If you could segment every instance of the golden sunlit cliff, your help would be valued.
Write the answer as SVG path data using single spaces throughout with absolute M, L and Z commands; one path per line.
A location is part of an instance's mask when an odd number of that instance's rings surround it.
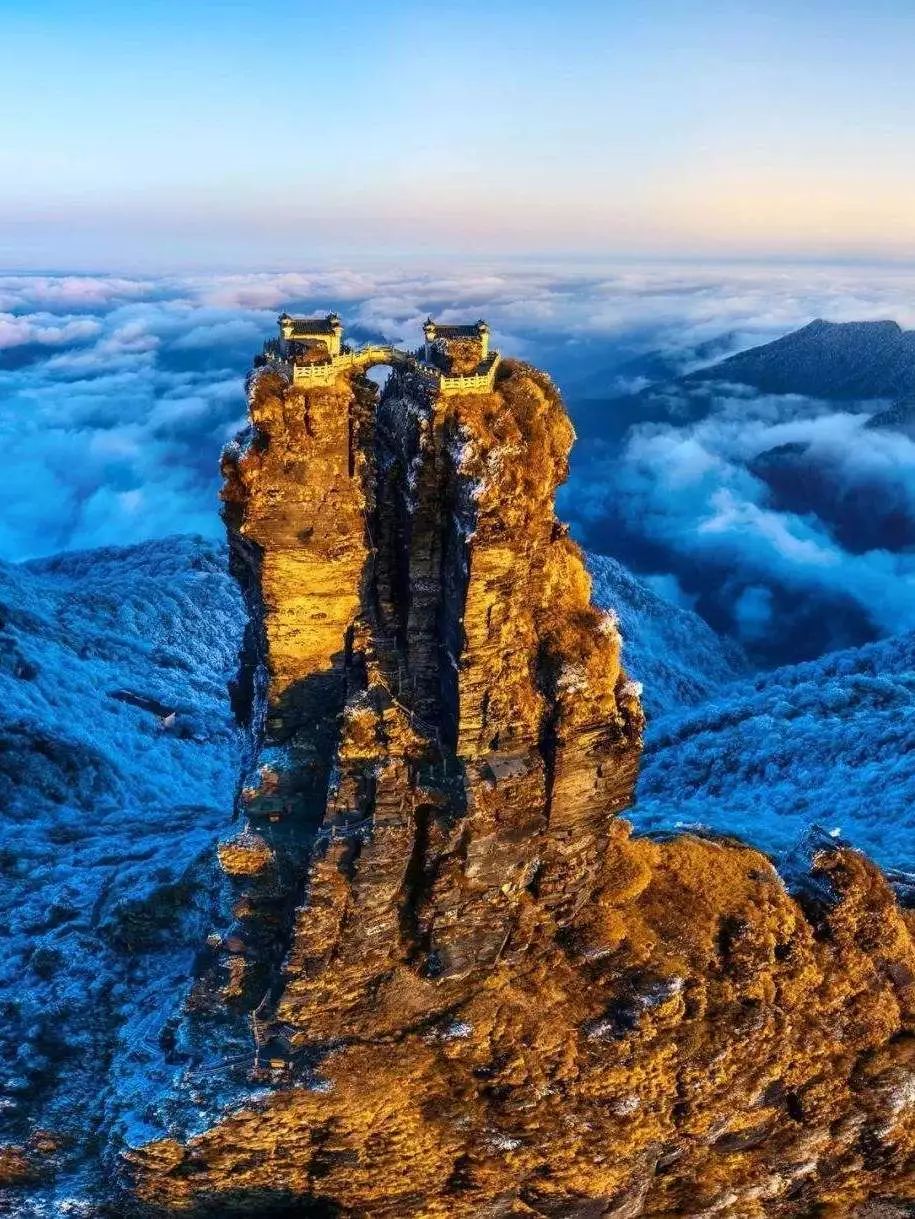
M 634 838 L 619 815 L 631 800 L 644 726 L 637 688 L 622 670 L 616 622 L 593 607 L 581 554 L 553 513 L 553 494 L 565 475 L 573 431 L 552 382 L 529 365 L 492 358 L 468 328 L 433 328 L 434 353 L 389 356 L 394 371 L 380 394 L 352 353 L 320 359 L 292 339 L 255 370 L 250 381 L 251 430 L 224 458 L 224 502 L 234 567 L 251 611 L 239 695 L 250 732 L 250 766 L 239 787 L 243 828 L 219 849 L 236 923 L 213 941 L 187 1006 L 204 1023 L 228 1013 L 249 1021 L 259 1093 L 189 1138 L 155 1141 L 128 1155 L 132 1194 L 151 1213 L 337 1214 L 355 1219 L 694 1216 L 903 1217 L 915 1201 L 915 959 L 910 923 L 877 868 L 849 849 L 821 853 L 802 896 L 790 896 L 768 858 L 744 845 L 686 835 L 661 841 Z

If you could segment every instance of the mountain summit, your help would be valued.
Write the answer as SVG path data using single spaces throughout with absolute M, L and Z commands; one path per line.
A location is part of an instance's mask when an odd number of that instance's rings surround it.
M 529 366 L 481 352 L 471 327 L 457 328 L 416 353 L 272 348 L 250 381 L 251 427 L 226 454 L 224 492 L 233 566 L 251 611 L 240 696 L 250 744 L 237 807 L 244 824 L 218 848 L 227 900 L 199 958 L 196 982 L 164 1048 L 175 1068 L 172 1096 L 144 1106 L 163 1134 L 128 1152 L 135 1196 L 152 1213 L 328 1214 L 379 1219 L 717 1214 L 743 1218 L 814 1213 L 863 1217 L 869 1199 L 891 1209 L 915 1201 L 915 951 L 908 922 L 879 871 L 853 850 L 817 850 L 801 899 L 791 898 L 768 858 L 741 844 L 695 837 L 635 839 L 619 816 L 632 792 L 641 741 L 640 691 L 621 668 L 617 623 L 591 606 L 583 558 L 553 514 L 553 494 L 564 473 L 573 432 L 551 381 Z M 225 1053 L 226 1029 L 248 1025 L 248 1051 Z M 380 397 L 364 368 L 381 360 L 394 368 Z
M 684 382 L 718 380 L 751 386 L 761 392 L 780 394 L 790 393 L 825 399 L 898 399 L 915 393 L 915 331 L 906 331 L 892 320 L 836 323 L 817 319 L 802 328 L 771 342 L 740 353 L 683 377 Z

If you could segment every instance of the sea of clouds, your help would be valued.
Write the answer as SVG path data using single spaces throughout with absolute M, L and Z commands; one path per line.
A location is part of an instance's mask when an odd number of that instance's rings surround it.
M 506 268 L 407 268 L 169 277 L 54 275 L 0 275 L 0 431 L 3 448 L 4 511 L 0 514 L 0 558 L 20 559 L 189 531 L 219 537 L 217 456 L 243 420 L 243 376 L 280 311 L 340 311 L 352 342 L 378 337 L 415 344 L 427 312 L 445 320 L 487 317 L 499 348 L 546 367 L 564 390 L 582 436 L 559 506 L 589 546 L 617 556 L 749 644 L 770 634 L 777 616 L 797 614 L 799 631 L 813 630 L 807 619 L 832 618 L 823 647 L 915 626 L 915 563 L 905 547 L 882 545 L 880 513 L 915 515 L 915 443 L 902 433 L 862 431 L 870 406 L 765 396 L 725 387 L 703 420 L 646 423 L 615 437 L 611 402 L 661 376 L 674 376 L 824 317 L 834 321 L 888 318 L 915 327 L 915 270 L 865 267 L 534 266 L 520 263 Z M 784 443 L 806 443 L 834 481 L 848 515 L 877 520 L 863 543 L 816 512 L 778 504 L 747 463 L 760 453 Z
M 717 397 L 715 411 L 692 424 L 650 423 L 633 427 L 619 445 L 586 439 L 570 483 L 560 496 L 560 510 L 575 521 L 578 535 L 595 551 L 611 553 L 642 574 L 666 573 L 663 593 L 701 612 L 720 631 L 738 636 L 751 653 L 757 648 L 778 662 L 792 661 L 915 627 L 915 441 L 906 433 L 864 428 L 875 404 L 838 404 L 736 391 L 735 387 Z M 754 459 L 784 445 L 804 446 L 803 456 L 789 474 L 792 496 L 782 503 L 753 468 Z

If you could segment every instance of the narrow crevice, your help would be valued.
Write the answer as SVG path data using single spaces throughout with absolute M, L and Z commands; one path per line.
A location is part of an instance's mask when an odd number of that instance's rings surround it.
M 226 505 L 223 515 L 229 528 L 229 569 L 240 588 L 246 611 L 246 621 L 239 653 L 237 675 L 229 684 L 230 701 L 237 721 L 244 731 L 245 746 L 235 792 L 235 807 L 238 812 L 244 778 L 262 747 L 266 716 L 267 664 L 266 608 L 263 601 L 262 582 L 263 552 L 257 544 L 242 537 L 237 527 L 232 527 L 230 520 L 230 506 Z
M 418 804 L 414 810 L 414 833 L 411 853 L 406 867 L 399 905 L 400 934 L 406 960 L 413 966 L 428 957 L 430 945 L 421 924 L 421 911 L 427 888 L 426 864 L 429 844 L 433 807 L 427 804 Z
M 537 686 L 546 701 L 546 710 L 541 720 L 538 738 L 538 749 L 544 764 L 545 786 L 544 813 L 546 826 L 550 826 L 555 779 L 558 738 L 559 705 L 557 697 L 555 665 L 551 656 L 542 643 L 537 656 L 535 667 Z
M 452 753 L 456 752 L 460 711 L 459 699 L 461 658 L 465 647 L 465 637 L 463 623 L 470 580 L 471 556 L 471 541 L 476 525 L 476 507 L 469 478 L 460 474 L 452 454 L 457 442 L 456 431 L 452 422 L 448 428 L 443 428 L 442 444 L 445 450 L 445 483 L 441 526 L 442 533 L 439 612 L 437 621 L 440 685 L 441 729 L 443 748 Z

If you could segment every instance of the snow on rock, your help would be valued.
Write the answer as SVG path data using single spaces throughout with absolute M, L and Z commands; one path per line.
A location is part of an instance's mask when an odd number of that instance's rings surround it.
M 747 673 L 748 664 L 739 647 L 715 633 L 699 615 L 659 596 L 618 562 L 610 557 L 591 553 L 586 556 L 593 583 L 592 595 L 596 605 L 615 616 L 623 642 L 623 661 L 629 676 L 643 686 L 642 699 L 651 724 L 653 718 L 676 707 L 693 705 L 707 697 L 717 686 Z
M 638 830 L 665 830 L 696 825 L 739 837 L 777 857 L 783 871 L 791 871 L 791 860 L 816 826 L 824 827 L 821 836 L 835 844 L 838 826 L 843 840 L 864 851 L 884 867 L 915 872 L 915 631 L 897 637 L 762 674 L 721 687 L 701 704 L 673 710 L 652 723 L 643 757 L 637 804 L 630 818 Z
M 714 633 L 701 617 L 660 597 L 610 557 L 588 555 L 597 605 L 614 608 L 620 622 L 624 663 L 631 677 L 642 683 L 649 720 L 635 807 L 625 814 L 639 832 L 665 832 L 696 828 L 736 836 L 772 854 L 786 876 L 807 868 L 810 835 L 844 841 L 866 852 L 885 868 L 915 873 L 915 672 L 915 633 L 831 654 L 819 659 L 750 676 L 740 650 Z

